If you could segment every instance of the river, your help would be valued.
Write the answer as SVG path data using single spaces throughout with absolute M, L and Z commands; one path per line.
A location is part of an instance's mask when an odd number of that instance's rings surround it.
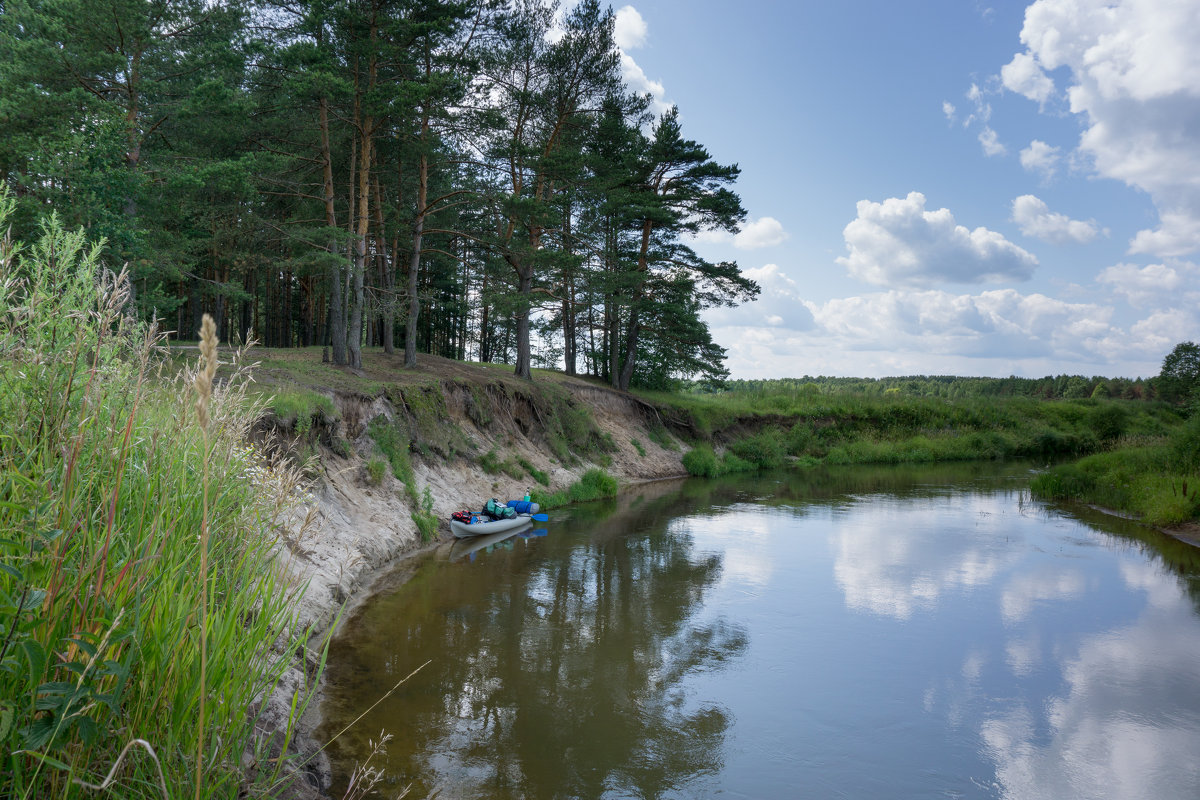
M 377 704 L 330 748 L 337 794 L 383 730 L 393 738 L 372 762 L 388 771 L 379 796 L 456 798 L 1158 798 L 1194 798 L 1200 795 L 1200 563 L 1197 550 L 1174 539 L 1099 513 L 1049 508 L 1028 498 L 1026 464 L 828 469 L 648 484 L 610 501 L 554 511 L 540 529 L 468 552 L 461 543 L 408 562 L 344 625 L 331 647 L 322 734 L 326 739 Z

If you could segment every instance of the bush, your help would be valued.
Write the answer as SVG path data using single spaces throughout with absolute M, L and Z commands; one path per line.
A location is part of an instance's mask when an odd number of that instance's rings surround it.
M 1114 402 L 1104 402 L 1091 411 L 1088 422 L 1091 428 L 1102 441 L 1111 441 L 1116 439 L 1124 433 L 1128 420 L 1128 413 L 1125 408 Z
M 781 432 L 775 429 L 768 429 L 754 436 L 731 443 L 728 448 L 735 456 L 749 464 L 751 469 L 769 469 L 776 468 L 782 465 L 786 456 L 785 445 Z M 743 468 L 735 471 L 747 471 Z
M 1200 475 L 1200 416 L 1193 416 L 1183 428 L 1169 438 L 1169 454 L 1171 469 L 1183 474 Z
M 569 492 L 572 502 L 584 502 L 597 499 L 616 496 L 619 488 L 617 480 L 601 469 L 593 468 L 585 472 L 578 482 L 571 486 Z
M 418 501 L 413 470 L 411 461 L 409 440 L 400 424 L 381 417 L 377 417 L 368 424 L 368 433 L 386 458 L 391 467 L 394 476 L 404 484 L 406 494 L 412 505 L 416 506 Z
M 757 471 L 758 467 L 755 463 L 742 458 L 735 453 L 731 452 L 726 452 L 723 457 L 720 464 L 720 474 L 730 474 Z
M 692 449 L 683 456 L 682 461 L 683 466 L 689 475 L 701 477 L 717 477 L 720 473 L 720 466 L 715 454 L 709 445 L 701 444 Z

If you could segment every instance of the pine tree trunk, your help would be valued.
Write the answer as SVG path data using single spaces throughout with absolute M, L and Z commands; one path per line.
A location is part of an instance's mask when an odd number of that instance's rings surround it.
M 423 151 L 419 157 L 418 170 L 416 217 L 414 222 L 412 250 L 409 263 L 407 291 L 408 295 L 408 316 L 406 322 L 405 351 L 405 367 L 413 367 L 417 366 L 416 352 L 416 336 L 420 306 L 418 291 L 419 281 L 419 272 L 428 197 L 428 157 Z M 427 121 L 423 121 L 423 127 L 427 127 Z
M 379 279 L 382 292 L 381 312 L 379 317 L 380 335 L 380 343 L 385 354 L 391 355 L 395 353 L 394 340 L 395 314 L 396 305 L 395 280 L 396 266 L 386 246 L 385 226 L 380 181 L 377 173 L 373 180 L 374 198 L 376 260 L 379 267 Z
M 646 220 L 643 224 L 641 245 L 639 254 L 637 281 L 632 296 L 629 327 L 626 341 L 625 360 L 617 387 L 622 390 L 628 390 L 634 369 L 640 329 L 639 311 L 644 295 L 644 290 L 648 269 L 648 254 L 651 231 L 653 226 L 651 220 Z
M 532 267 L 524 264 L 514 265 L 519 277 L 518 294 L 521 299 L 521 307 L 517 310 L 516 327 L 516 362 L 514 373 L 516 377 L 531 381 L 530 304 L 533 272 Z
M 343 365 L 347 364 L 346 341 L 346 321 L 343 286 L 343 262 L 337 258 L 333 258 L 329 270 L 329 337 L 332 350 L 332 357 L 334 365 Z M 328 115 L 328 100 L 322 97 L 319 108 L 322 164 L 323 168 L 323 188 L 326 217 L 326 226 L 332 229 L 337 227 L 335 208 L 335 190 L 333 178 Z M 335 239 L 331 239 L 329 245 L 330 252 L 336 257 L 339 253 L 339 248 Z
M 564 367 L 567 375 L 576 375 L 577 363 L 576 330 L 574 315 L 574 279 L 573 268 L 568 264 L 564 276 L 562 292 L 562 322 L 564 345 Z M 564 254 L 569 257 L 572 253 L 571 242 L 571 208 L 569 203 L 564 213 L 563 246 Z

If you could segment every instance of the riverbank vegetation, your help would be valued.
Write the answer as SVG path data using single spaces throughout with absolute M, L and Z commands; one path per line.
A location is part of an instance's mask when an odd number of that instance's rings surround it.
M 864 463 L 913 463 L 1025 457 L 1052 460 L 1084 455 L 1123 444 L 1160 441 L 1183 423 L 1180 413 L 1168 403 L 1094 399 L 1045 401 L 1027 397 L 976 397 L 955 400 L 887 394 L 871 395 L 848 391 L 837 392 L 793 391 L 790 382 L 782 381 L 778 392 L 761 383 L 746 391 L 736 386 L 718 393 L 679 395 L 647 395 L 666 410 L 666 415 L 693 431 L 697 439 L 724 451 L 721 458 L 703 446 L 690 453 L 684 463 L 693 474 L 716 474 L 779 466 L 790 458 L 807 463 L 845 464 Z
M 731 381 L 719 390 L 696 388 L 684 393 L 646 395 L 694 432 L 698 443 L 682 460 L 689 474 L 709 476 L 805 464 L 918 463 L 1023 458 L 1045 461 L 1048 469 L 1033 478 L 1031 489 L 1040 498 L 1099 504 L 1160 526 L 1200 520 L 1200 361 L 1195 344 L 1184 342 L 1166 356 L 1162 375 L 1148 381 L 1061 376 L 1037 379 L 925 376 L 879 379 L 810 378 L 769 381 Z
M 298 502 L 294 472 L 268 461 L 248 443 L 251 424 L 262 410 L 245 394 L 246 372 L 234 364 L 217 386 L 206 382 L 203 415 L 196 409 L 196 359 L 185 374 L 168 374 L 160 352 L 162 332 L 127 315 L 130 288 L 127 278 L 101 269 L 98 250 L 51 218 L 38 239 L 25 248 L 7 237 L 0 247 L 0 545 L 0 797 L 97 797 L 96 787 L 121 797 L 232 797 L 278 790 L 281 764 L 255 735 L 252 708 L 273 685 L 289 658 L 291 589 L 276 576 L 271 530 L 285 504 Z M 0 230 L 6 230 L 14 204 L 0 193 Z
M 1156 389 L 1163 398 L 1173 403 L 1186 422 L 1165 436 L 1149 441 L 1130 444 L 1086 457 L 1075 463 L 1060 465 L 1036 477 L 1030 486 L 1033 494 L 1048 499 L 1084 502 L 1123 512 L 1154 525 L 1175 525 L 1200 521 L 1200 346 L 1190 341 L 1177 344 L 1164 359 L 1161 373 L 1156 380 Z

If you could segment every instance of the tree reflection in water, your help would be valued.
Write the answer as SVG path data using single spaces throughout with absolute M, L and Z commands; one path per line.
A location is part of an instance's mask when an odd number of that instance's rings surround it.
M 697 620 L 705 592 L 721 575 L 721 555 L 695 553 L 690 537 L 666 529 L 682 505 L 694 510 L 695 500 L 679 497 L 673 484 L 613 503 L 576 510 L 535 546 L 513 539 L 474 562 L 428 559 L 395 593 L 378 598 L 346 626 L 330 659 L 327 736 L 374 701 L 415 666 L 430 658 L 434 662 L 381 704 L 332 748 L 336 774 L 348 772 L 366 739 L 385 727 L 393 736 L 387 768 L 400 786 L 413 781 L 412 796 L 501 797 L 660 797 L 721 769 L 723 740 L 731 721 L 723 708 L 694 702 L 683 690 L 686 676 L 719 667 L 747 649 L 745 629 L 723 619 Z M 584 545 L 571 532 L 585 526 L 590 536 Z

